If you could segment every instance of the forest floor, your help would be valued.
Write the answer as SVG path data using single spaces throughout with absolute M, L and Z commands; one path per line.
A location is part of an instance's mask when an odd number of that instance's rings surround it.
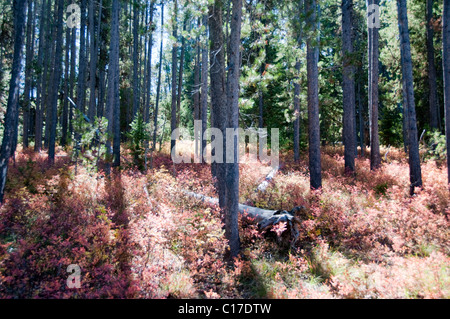
M 280 245 L 277 237 L 283 229 L 262 233 L 246 218 L 240 218 L 242 254 L 232 265 L 223 261 L 227 247 L 219 210 L 187 196 L 181 190 L 189 190 L 209 196 L 216 196 L 211 181 L 210 166 L 206 164 L 181 164 L 173 165 L 167 152 L 155 156 L 153 169 L 144 174 L 136 169 L 128 153 L 121 171 L 112 172 L 110 178 L 78 164 L 76 175 L 74 163 L 61 150 L 54 166 L 48 167 L 46 154 L 36 154 L 30 151 L 19 151 L 10 167 L 4 204 L 0 209 L 0 298 L 450 298 L 450 263 L 449 226 L 450 202 L 445 161 L 426 160 L 422 165 L 424 188 L 409 197 L 409 170 L 405 154 L 400 150 L 391 149 L 380 170 L 371 173 L 368 156 L 356 158 L 356 175 L 344 176 L 343 148 L 325 147 L 322 152 L 323 190 L 310 191 L 307 154 L 303 154 L 301 163 L 292 163 L 290 152 L 281 156 L 282 167 L 263 194 L 254 191 L 272 168 L 264 164 L 240 163 L 240 200 L 254 206 L 277 210 L 304 205 L 308 212 L 300 226 L 301 231 L 295 246 Z M 68 264 L 78 264 L 81 270 L 80 289 L 67 288 Z

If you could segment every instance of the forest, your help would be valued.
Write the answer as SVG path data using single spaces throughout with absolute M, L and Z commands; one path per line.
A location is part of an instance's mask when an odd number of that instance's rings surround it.
M 0 3 L 0 299 L 405 299 L 450 299 L 450 0 L 15 0 Z

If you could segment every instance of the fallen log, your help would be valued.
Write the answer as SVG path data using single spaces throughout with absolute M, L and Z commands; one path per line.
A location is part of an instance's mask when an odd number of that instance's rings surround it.
M 281 210 L 269 210 L 242 204 L 239 204 L 239 213 L 244 215 L 248 221 L 252 221 L 256 223 L 258 228 L 261 232 L 266 232 L 281 223 L 286 223 L 286 228 L 282 233 L 283 236 L 279 236 L 280 242 L 290 241 L 291 246 L 294 246 L 297 240 L 299 233 L 299 226 L 302 220 L 302 215 L 304 216 L 306 212 L 306 208 L 303 206 L 294 207 L 291 211 Z M 209 205 L 218 205 L 218 199 L 212 197 L 206 196 L 189 191 L 183 190 L 183 193 L 189 196 L 197 199 Z

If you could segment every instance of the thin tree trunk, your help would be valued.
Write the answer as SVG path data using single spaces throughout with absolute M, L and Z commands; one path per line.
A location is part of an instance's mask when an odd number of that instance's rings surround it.
M 182 93 L 183 75 L 184 66 L 185 46 L 185 42 L 186 40 L 184 35 L 182 35 L 182 39 L 181 52 L 179 66 L 178 86 L 177 101 L 177 128 L 180 124 L 181 109 L 181 97 Z M 187 18 L 185 16 L 183 24 L 183 32 L 186 31 Z
M 397 0 L 399 33 L 400 39 L 401 53 L 403 57 L 402 73 L 405 80 L 406 88 L 408 119 L 409 153 L 409 158 L 411 190 L 410 189 L 411 196 L 414 192 L 414 187 L 422 187 L 422 182 L 420 162 L 416 118 L 413 83 L 413 74 L 412 65 L 410 44 L 408 24 L 406 0 Z
M 151 100 L 152 80 L 151 82 L 152 74 L 151 68 L 152 64 L 152 58 L 153 36 L 153 21 L 154 5 L 154 1 L 151 1 L 150 6 L 149 23 L 150 29 L 150 33 L 148 43 L 148 47 L 147 62 L 148 60 L 147 69 L 147 102 L 144 113 L 144 119 L 145 123 L 149 123 Z
M 297 73 L 294 84 L 294 113 L 295 119 L 293 123 L 294 135 L 293 133 L 294 153 L 294 161 L 297 162 L 300 160 L 300 122 L 301 118 L 300 117 L 300 99 L 301 87 L 299 82 L 300 80 L 300 73 L 301 63 L 299 58 L 296 63 L 295 68 Z
M 426 18 L 427 34 L 426 43 L 427 49 L 428 71 L 429 98 L 430 125 L 431 129 L 439 129 L 439 110 L 437 98 L 437 80 L 434 51 L 434 45 L 433 41 L 434 33 L 432 24 L 433 16 L 433 0 L 426 0 Z
M 208 99 L 208 50 L 207 45 L 208 41 L 206 35 L 207 37 L 208 22 L 207 24 L 208 19 L 207 15 L 203 15 L 202 23 L 205 28 L 205 43 L 202 44 L 202 51 L 201 49 L 202 54 L 201 75 L 202 86 L 201 93 L 201 110 L 202 132 L 202 137 L 207 128 L 207 121 Z M 202 155 L 206 147 L 206 140 L 202 138 L 202 146 L 201 150 Z
M 144 103 L 144 123 L 148 124 L 149 123 L 151 99 L 152 77 L 151 67 L 152 63 L 152 57 L 153 35 L 153 19 L 154 1 L 151 1 L 150 4 L 149 23 L 150 29 L 150 33 L 147 46 L 147 65 L 145 70 L 146 74 L 146 103 Z M 148 159 L 148 151 L 150 139 L 149 138 L 145 140 L 145 171 L 148 167 L 147 157 Z
M 172 71 L 171 86 L 171 132 L 175 131 L 177 124 L 177 107 L 176 109 L 177 98 L 177 46 L 175 42 L 172 47 L 172 62 L 171 71 Z M 177 0 L 174 0 L 174 9 L 172 22 L 172 26 L 173 30 L 172 34 L 174 41 L 177 41 Z M 174 150 L 176 144 L 176 140 L 171 140 L 171 150 Z
M 228 66 L 227 89 L 227 127 L 234 130 L 238 128 L 239 112 L 239 88 L 240 66 L 240 42 L 242 15 L 242 0 L 232 0 L 232 5 L 229 56 Z M 229 242 L 230 251 L 229 252 L 231 257 L 237 256 L 240 250 L 240 242 L 238 226 L 239 190 L 239 174 L 238 151 L 238 136 L 233 136 L 232 146 L 234 153 L 234 158 L 230 164 L 227 157 L 226 172 L 226 183 L 225 218 L 225 235 Z M 227 137 L 226 143 L 229 142 Z M 229 152 L 227 147 L 227 153 Z
M 107 10 L 102 10 L 103 1 L 100 0 L 99 11 L 98 41 L 99 50 L 98 54 L 99 54 L 97 66 L 99 70 L 98 96 L 97 115 L 99 118 L 104 116 L 105 100 L 106 90 L 106 74 L 107 52 L 107 33 L 104 26 L 103 19 L 103 15 L 107 16 L 108 12 Z
M 34 27 L 34 7 L 33 2 L 30 0 L 28 2 L 27 26 L 26 29 L 26 53 L 25 76 L 24 98 L 23 107 L 23 145 L 24 149 L 28 147 L 28 138 L 30 119 L 30 98 L 32 79 L 31 80 L 32 65 L 31 65 L 34 53 L 34 44 L 32 35 Z
M 224 41 L 222 11 L 224 3 L 223 0 L 215 0 L 214 4 L 209 6 L 209 28 L 210 50 L 210 90 L 212 114 L 213 114 L 211 126 L 219 129 L 225 137 L 226 104 L 225 61 L 225 45 Z M 211 172 L 213 177 L 216 177 L 217 181 L 216 186 L 219 199 L 219 207 L 223 209 L 225 206 L 225 152 L 225 145 L 223 145 L 223 152 L 222 163 L 211 162 Z M 211 149 L 211 156 L 216 156 L 216 149 Z
M 295 65 L 296 75 L 294 79 L 294 100 L 293 98 L 294 114 L 295 118 L 293 123 L 293 127 L 294 131 L 293 136 L 294 161 L 297 162 L 300 160 L 300 123 L 301 119 L 300 114 L 300 97 L 301 91 L 300 76 L 301 62 L 298 57 Z M 301 21 L 299 21 L 298 26 L 297 42 L 298 48 L 301 48 L 302 40 L 302 34 Z M 300 15 L 304 8 L 304 0 L 300 0 L 298 6 L 299 4 L 298 14 Z
M 27 0 L 14 0 L 13 4 L 14 22 L 14 49 L 10 83 L 9 88 L 9 93 L 7 103 L 7 108 L 4 120 L 4 125 L 3 138 L 1 146 L 0 159 L 0 203 L 3 203 L 5 183 L 6 185 L 9 158 L 13 155 L 12 145 L 13 146 L 14 131 L 17 131 L 17 127 L 15 119 L 19 111 L 18 108 L 19 99 L 20 77 L 22 63 L 22 49 L 24 42 L 24 35 L 26 8 Z
M 364 143 L 365 139 L 364 128 L 363 109 L 362 102 L 361 89 L 361 85 L 360 81 L 358 81 L 357 86 L 358 107 L 359 127 L 359 140 L 361 152 L 361 157 L 363 157 L 365 152 L 365 148 Z
M 356 143 L 355 138 L 355 129 L 354 125 L 355 121 L 355 81 L 354 83 L 355 73 L 352 59 L 353 49 L 353 36 L 352 31 L 353 0 L 342 0 L 342 30 L 343 52 L 343 112 L 343 136 L 345 151 L 344 150 L 345 171 L 348 175 L 355 171 L 355 152 L 354 152 Z
M 51 2 L 52 1 L 48 0 L 46 6 L 45 14 L 46 24 L 46 37 L 45 41 L 44 56 L 43 79 L 42 86 L 43 84 L 43 89 L 42 93 L 43 95 L 41 103 L 42 127 L 42 131 L 41 135 L 44 143 L 44 148 L 48 147 L 48 132 L 47 128 L 49 127 L 47 113 L 48 115 L 49 95 L 51 90 L 50 86 L 51 64 L 51 59 L 47 58 L 52 55 L 52 48 L 53 36 L 52 32 L 53 28 L 50 17 L 51 15 Z M 46 128 L 45 132 L 43 129 L 44 118 L 45 118 Z
M 317 9 L 315 0 L 306 0 L 306 11 L 309 16 L 308 22 L 309 24 L 311 34 L 307 37 L 307 67 L 308 89 L 308 110 L 309 132 L 309 159 L 310 185 L 311 189 L 318 189 L 322 187 L 321 164 L 320 141 L 319 101 L 318 90 L 318 60 L 319 56 L 318 39 L 313 36 L 317 28 Z
M 369 49 L 369 65 L 370 69 L 369 78 L 369 95 L 370 129 L 370 139 L 371 155 L 370 162 L 371 170 L 374 170 L 380 167 L 381 163 L 378 122 L 378 105 L 379 97 L 378 93 L 379 69 L 379 31 L 377 27 L 368 25 L 368 33 L 370 34 Z M 369 0 L 369 3 L 375 5 L 379 5 L 379 0 Z M 372 15 L 368 18 L 372 19 Z
M 36 106 L 35 129 L 35 141 L 34 152 L 40 152 L 42 145 L 42 138 L 43 116 L 43 97 L 45 94 L 46 87 L 44 86 L 45 82 L 44 62 L 45 48 L 47 47 L 46 43 L 47 21 L 45 14 L 46 10 L 46 1 L 42 0 L 42 4 L 40 14 L 39 36 L 38 51 L 38 56 L 37 63 L 39 71 L 37 79 L 37 89 Z
M 402 76 L 402 87 L 403 103 L 402 107 L 403 111 L 402 128 L 403 130 L 404 148 L 405 153 L 407 153 L 409 148 L 409 142 L 408 121 L 408 105 L 406 87 L 407 86 L 406 82 L 405 77 Z M 401 55 L 401 65 L 404 65 L 403 59 L 403 55 Z
M 94 0 L 89 0 L 89 12 L 88 16 L 89 20 L 90 45 L 90 67 L 89 76 L 90 80 L 89 82 L 90 86 L 90 90 L 89 109 L 88 116 L 93 122 L 94 118 L 97 113 L 96 96 L 96 82 L 97 60 L 97 45 L 98 39 L 96 39 L 95 18 L 95 7 Z
M 194 71 L 194 81 L 193 92 L 194 116 L 194 120 L 199 120 L 200 118 L 200 46 L 199 39 L 197 36 L 196 43 L 196 53 Z
M 56 19 L 57 1 L 53 1 L 54 3 L 54 13 L 52 10 L 52 6 L 53 5 L 49 4 L 48 18 L 49 18 L 49 30 L 48 35 L 50 38 L 47 42 L 49 46 L 48 49 L 48 55 L 49 61 L 46 65 L 48 69 L 47 80 L 46 84 L 48 88 L 46 94 L 46 99 L 44 103 L 45 111 L 45 120 L 44 143 L 44 148 L 49 149 L 50 135 L 50 131 L 52 123 L 52 102 L 54 87 L 54 79 L 53 77 L 56 66 L 55 54 L 56 52 L 56 40 L 58 27 L 56 23 L 55 24 Z
M 155 150 L 156 144 L 157 127 L 158 119 L 159 104 L 161 87 L 161 73 L 162 69 L 163 47 L 163 41 L 164 37 L 163 36 L 164 14 L 164 2 L 162 2 L 161 5 L 161 24 L 160 47 L 159 68 L 158 73 L 157 92 L 155 104 L 154 117 L 154 126 L 152 146 L 151 152 L 150 165 L 150 169 L 154 168 L 153 167 L 153 154 Z
M 68 107 L 69 99 L 68 101 L 69 93 L 69 79 L 70 59 L 70 55 L 71 33 L 71 29 L 66 27 L 66 37 L 65 41 L 66 47 L 65 47 L 64 70 L 64 96 L 63 107 L 61 119 L 61 142 L 60 140 L 62 146 L 65 146 L 67 142 L 68 118 Z
M 86 36 L 86 31 L 85 33 L 86 27 L 86 4 L 87 0 L 81 0 L 80 13 L 81 11 L 80 36 L 79 63 L 79 67 L 77 93 L 77 105 L 81 112 L 85 113 L 85 100 L 86 92 L 85 94 L 86 86 Z
M 450 185 L 450 5 L 449 1 L 444 1 L 443 14 L 443 71 L 444 85 L 445 125 L 446 137 L 447 159 L 448 181 Z
M 48 159 L 49 163 L 54 164 L 55 150 L 56 135 L 57 123 L 57 110 L 58 100 L 59 84 L 61 76 L 62 60 L 63 25 L 64 0 L 59 0 L 57 4 L 57 13 L 56 17 L 57 25 L 54 62 L 55 63 L 55 67 L 53 71 L 53 77 L 52 82 L 53 84 L 51 100 L 50 99 L 51 105 L 50 127 L 49 144 Z
M 109 140 L 107 144 L 108 153 L 114 157 L 114 166 L 120 166 L 120 115 L 119 92 L 119 29 L 120 5 L 119 0 L 113 0 L 111 12 L 111 30 L 110 50 L 108 72 L 108 90 L 107 103 L 108 129 L 107 127 L 108 133 L 113 137 L 112 146 L 112 155 L 111 152 L 111 141 Z M 109 163 L 106 170 L 109 174 Z
M 132 120 L 134 120 L 139 107 L 140 88 L 139 81 L 139 73 L 138 71 L 139 67 L 139 63 L 138 59 L 139 51 L 138 32 L 139 26 L 139 14 L 138 1 L 134 0 L 133 4 L 131 4 L 133 7 L 133 97 Z

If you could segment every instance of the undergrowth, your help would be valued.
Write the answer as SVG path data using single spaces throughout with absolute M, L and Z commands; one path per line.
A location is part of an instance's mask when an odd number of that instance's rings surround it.
M 211 180 L 210 166 L 206 164 L 178 164 L 174 166 L 167 155 L 159 154 L 153 160 L 153 169 L 144 173 L 131 167 L 105 176 L 102 172 L 94 173 L 79 167 L 75 176 L 74 165 L 68 156 L 58 156 L 54 166 L 48 167 L 46 156 L 26 151 L 19 151 L 11 165 L 6 191 L 6 201 L 0 209 L 0 298 L 450 298 L 449 195 L 445 168 L 430 159 L 422 164 L 424 187 L 413 196 L 409 196 L 408 165 L 401 150 L 389 149 L 388 159 L 378 171 L 371 171 L 368 157 L 356 158 L 356 173 L 352 176 L 344 176 L 342 148 L 325 148 L 322 155 L 323 187 L 320 191 L 310 191 L 306 157 L 299 163 L 291 162 L 292 154 L 284 154 L 281 160 L 284 164 L 263 193 L 255 191 L 271 168 L 262 164 L 240 164 L 240 202 L 268 209 L 290 209 L 301 204 L 308 209 L 301 221 L 299 237 L 294 247 L 279 246 L 276 232 L 261 233 L 249 218 L 240 218 L 241 256 L 230 263 L 224 259 L 228 248 L 224 233 L 221 213 L 218 209 L 185 195 L 184 189 L 210 196 L 216 196 Z M 67 266 L 75 263 L 81 267 L 81 289 L 67 288 Z

